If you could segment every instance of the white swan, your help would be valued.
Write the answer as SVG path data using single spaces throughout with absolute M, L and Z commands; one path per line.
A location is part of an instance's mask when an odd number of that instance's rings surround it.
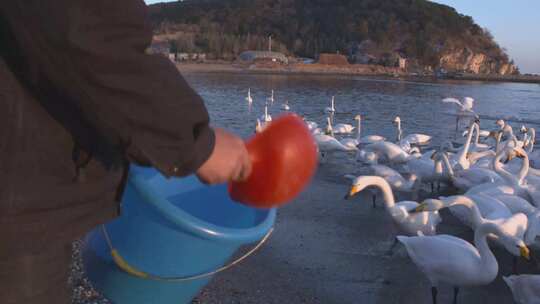
M 469 131 L 465 144 L 457 154 L 451 160 L 452 165 L 455 171 L 456 170 L 464 170 L 469 169 L 470 165 L 471 165 L 469 160 L 467 158 L 471 144 L 474 128 L 475 130 L 476 120 L 471 123 L 469 127 Z
M 540 275 L 512 275 L 514 276 L 503 277 L 503 279 L 507 285 L 508 285 L 512 292 L 514 300 L 519 304 L 536 304 L 540 303 Z
M 533 152 L 535 141 L 536 143 L 536 133 L 535 128 L 529 127 L 528 129 L 527 127 L 527 132 L 528 136 L 526 141 L 524 145 L 524 149 L 526 149 L 526 152 L 530 154 L 532 152 Z
M 345 146 L 338 141 L 337 139 L 332 136 L 327 135 L 323 134 L 314 134 L 314 138 L 317 144 L 320 151 L 323 152 L 350 151 L 354 151 L 358 150 L 356 148 L 352 148 Z
M 357 137 L 353 139 L 354 138 L 347 138 L 342 140 L 341 143 L 347 146 L 352 146 L 356 147 L 359 145 L 365 145 L 377 142 L 387 140 L 383 137 L 378 135 L 369 135 L 362 137 L 361 136 L 361 115 L 356 115 L 354 119 L 357 121 Z
M 413 263 L 426 275 L 432 286 L 432 299 L 434 304 L 437 302 L 437 289 L 441 283 L 449 284 L 454 287 L 454 303 L 457 303 L 457 298 L 460 287 L 487 285 L 495 279 L 498 273 L 498 263 L 487 243 L 486 237 L 490 234 L 495 234 L 509 247 L 515 247 L 525 259 L 530 259 L 529 250 L 522 241 L 507 234 L 496 225 L 492 223 L 484 223 L 475 230 L 474 239 L 475 247 L 465 240 L 449 235 L 423 236 L 406 237 L 398 236 L 399 241 L 403 243 Z
M 524 142 L 523 140 L 519 140 L 515 134 L 514 133 L 512 128 L 510 124 L 505 124 L 505 125 L 502 130 L 503 135 L 506 137 L 506 141 L 502 142 L 502 145 L 505 146 L 509 145 L 510 141 L 514 141 L 515 145 L 513 146 L 522 148 L 524 146 Z
M 246 98 L 245 98 L 248 103 L 251 104 L 252 104 L 253 100 L 253 99 L 251 95 L 250 88 L 248 88 L 248 94 Z
M 452 167 L 445 152 L 441 153 L 442 162 L 450 180 L 454 186 L 462 191 L 466 191 L 475 186 L 479 184 L 488 183 L 500 183 L 504 181 L 498 174 L 491 170 L 484 168 L 479 168 L 473 167 L 466 170 L 462 170 L 455 173 Z
M 522 163 L 521 167 L 517 173 L 517 176 L 505 170 L 499 162 L 495 162 L 494 167 L 498 174 L 506 178 L 508 184 L 515 188 L 518 195 L 526 199 L 535 206 L 540 206 L 540 182 L 538 177 L 534 176 L 529 176 L 530 165 L 527 153 L 522 148 L 507 148 L 518 157 L 522 159 Z
M 274 90 L 271 90 L 271 96 L 266 100 L 269 102 L 271 103 L 269 104 L 273 104 L 275 100 L 274 97 Z
M 377 159 L 380 161 L 386 161 L 393 164 L 402 164 L 407 162 L 413 159 L 420 157 L 420 153 L 412 153 L 410 154 L 406 152 L 397 145 L 393 143 L 385 141 L 380 141 L 368 145 L 363 148 L 367 152 L 373 152 L 378 155 Z M 415 151 L 418 152 L 417 148 Z
M 396 116 L 393 122 L 397 127 L 397 141 L 401 143 L 407 143 L 411 145 L 421 145 L 426 144 L 430 141 L 432 137 L 428 135 L 422 134 L 417 133 L 408 135 L 403 138 L 402 137 L 403 132 L 401 126 L 401 120 L 399 116 Z
M 381 177 L 375 176 L 362 176 L 355 179 L 349 192 L 346 198 L 351 198 L 359 192 L 362 191 L 368 187 L 376 187 L 382 192 L 384 200 L 385 209 L 392 218 L 399 230 L 408 235 L 416 235 L 419 231 L 426 235 L 434 235 L 436 232 L 436 227 L 441 221 L 440 215 L 437 211 L 431 212 L 409 213 L 410 211 L 415 209 L 418 204 L 417 202 L 409 201 L 404 201 L 396 203 L 390 186 L 386 180 Z
M 445 197 L 439 197 L 439 199 L 425 199 L 414 211 L 436 211 L 447 207 L 455 217 L 466 226 L 475 229 L 478 224 L 484 220 L 503 220 L 511 218 L 513 214 L 510 211 L 504 204 L 493 198 L 484 194 L 477 194 L 473 195 L 457 195 Z M 481 218 L 475 218 L 475 216 L 479 216 Z M 525 226 L 523 226 L 523 231 L 525 230 Z M 474 213 L 478 210 L 478 214 Z
M 408 179 L 405 179 L 400 173 L 393 169 L 389 167 L 382 165 L 371 165 L 370 168 L 374 175 L 384 178 L 389 184 L 393 190 L 403 192 L 413 192 L 413 199 L 416 199 L 417 193 L 420 189 L 422 181 L 415 174 L 411 174 Z
M 484 223 L 489 222 L 498 225 L 501 230 L 510 235 L 524 241 L 526 245 L 533 244 L 540 231 L 540 225 L 539 221 L 540 213 L 536 211 L 530 214 L 520 213 L 512 214 L 505 205 L 496 199 L 485 195 L 473 195 L 471 196 L 452 196 L 438 200 L 432 199 L 425 200 L 414 210 L 419 211 L 430 211 L 439 210 L 445 207 L 450 207 L 450 211 L 462 222 L 473 229 Z M 505 246 L 508 251 L 515 255 L 519 255 L 519 253 L 508 247 L 496 237 L 491 237 L 498 245 Z
M 281 109 L 285 111 L 289 111 L 290 110 L 290 106 L 288 104 L 288 100 L 286 100 L 284 104 L 281 105 Z
M 314 131 L 313 130 L 318 128 L 318 124 L 317 123 L 312 121 L 308 121 L 304 119 L 304 121 L 306 125 L 310 131 Z
M 257 119 L 256 121 L 256 125 L 255 132 L 257 133 L 261 133 L 264 129 L 260 120 L 261 119 Z
M 263 124 L 268 123 L 272 121 L 272 117 L 271 116 L 268 112 L 268 107 L 266 104 L 264 110 L 264 115 L 261 116 L 260 119 L 263 123 Z
M 332 130 L 334 134 L 348 134 L 352 133 L 355 128 L 355 127 L 349 124 L 345 124 L 341 123 L 337 124 L 334 126 L 331 124 L 331 120 L 329 116 L 327 119 L 327 128 L 328 128 Z
M 406 167 L 406 171 L 417 176 L 422 182 L 427 183 L 431 183 L 433 192 L 433 183 L 443 181 L 443 167 L 440 159 L 438 159 L 436 154 L 434 154 L 432 159 L 413 158 L 406 162 L 405 169 Z
M 331 107 L 326 107 L 324 110 L 325 113 L 334 113 L 336 112 L 335 105 L 335 98 L 336 97 L 332 96 L 331 103 Z
M 536 142 L 536 132 L 534 128 L 530 127 L 529 126 L 528 131 L 527 131 L 529 135 L 527 141 L 524 145 L 524 148 L 528 154 L 531 168 L 540 169 L 540 150 L 536 150 L 535 151 L 534 146 Z
M 499 183 L 486 183 L 477 185 L 469 189 L 465 194 L 470 194 L 485 193 L 490 195 L 497 194 L 504 194 L 517 195 L 531 202 L 531 197 L 528 192 L 526 187 L 523 186 L 522 178 L 525 174 L 523 170 L 518 177 L 505 170 L 500 162 L 503 157 L 514 154 L 523 157 L 519 151 L 515 151 L 516 148 L 508 147 L 498 152 L 496 157 L 492 161 L 492 167 L 497 174 L 504 180 Z
M 378 154 L 372 151 L 360 150 L 359 150 L 356 155 L 356 160 L 361 163 L 371 165 L 378 164 L 378 158 L 379 158 Z
M 490 149 L 490 147 L 488 144 L 480 143 L 479 141 L 481 134 L 482 131 L 480 129 L 479 124 L 475 124 L 474 127 L 475 134 L 475 138 L 470 149 L 473 152 L 479 152 L 484 151 Z M 489 135 L 489 131 L 484 131 L 487 132 L 488 132 L 488 136 Z

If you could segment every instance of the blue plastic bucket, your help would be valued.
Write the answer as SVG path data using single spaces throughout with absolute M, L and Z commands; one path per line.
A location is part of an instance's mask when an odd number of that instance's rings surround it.
M 116 304 L 170 304 L 188 303 L 211 278 L 211 276 L 196 279 L 176 280 L 169 278 L 184 278 L 212 272 L 225 264 L 240 246 L 261 240 L 269 233 L 275 221 L 276 211 L 255 209 L 231 201 L 228 195 L 226 186 L 205 186 L 195 176 L 167 179 L 154 169 L 138 167 L 132 164 L 122 202 L 122 213 L 120 217 L 105 225 L 105 231 L 99 227 L 93 230 L 86 236 L 82 253 L 84 266 L 90 280 L 97 289 Z M 113 246 L 129 266 L 151 276 L 146 278 L 128 273 L 119 267 L 112 257 L 106 234 Z

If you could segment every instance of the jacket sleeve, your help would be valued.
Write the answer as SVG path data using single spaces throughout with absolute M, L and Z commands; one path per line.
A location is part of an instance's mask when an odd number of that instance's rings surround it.
M 168 59 L 158 55 L 149 55 L 144 52 L 151 43 L 153 32 L 147 16 L 147 8 L 142 0 L 62 0 L 48 1 L 27 0 L 23 1 L 6 1 L 0 4 L 0 12 L 8 22 L 24 59 L 27 63 L 26 80 L 37 87 L 52 87 L 61 93 L 63 103 L 79 110 L 82 119 L 124 149 L 126 158 L 143 165 L 152 165 L 166 175 L 186 175 L 194 172 L 209 158 L 214 146 L 214 134 L 209 125 L 209 116 L 202 100 L 187 83 L 175 67 Z

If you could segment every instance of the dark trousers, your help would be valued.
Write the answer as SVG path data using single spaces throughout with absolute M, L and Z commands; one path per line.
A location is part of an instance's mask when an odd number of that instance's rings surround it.
M 0 303 L 5 304 L 67 304 L 71 303 L 71 292 L 67 285 L 69 273 L 69 268 L 71 260 L 71 243 L 68 244 L 52 245 L 40 252 L 0 259 Z

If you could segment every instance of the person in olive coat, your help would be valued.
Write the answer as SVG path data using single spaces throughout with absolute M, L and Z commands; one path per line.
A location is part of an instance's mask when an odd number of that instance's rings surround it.
M 202 100 L 186 82 L 171 62 L 162 56 L 146 54 L 153 35 L 143 0 L 20 0 L 22 1 L 0 1 L 0 304 L 70 303 L 70 292 L 67 286 L 72 241 L 80 237 L 90 229 L 119 215 L 119 204 L 130 162 L 146 166 L 153 166 L 166 176 L 183 176 L 195 173 L 202 181 L 213 184 L 245 179 L 250 173 L 251 167 L 248 154 L 241 139 L 230 133 L 210 126 L 208 113 Z

